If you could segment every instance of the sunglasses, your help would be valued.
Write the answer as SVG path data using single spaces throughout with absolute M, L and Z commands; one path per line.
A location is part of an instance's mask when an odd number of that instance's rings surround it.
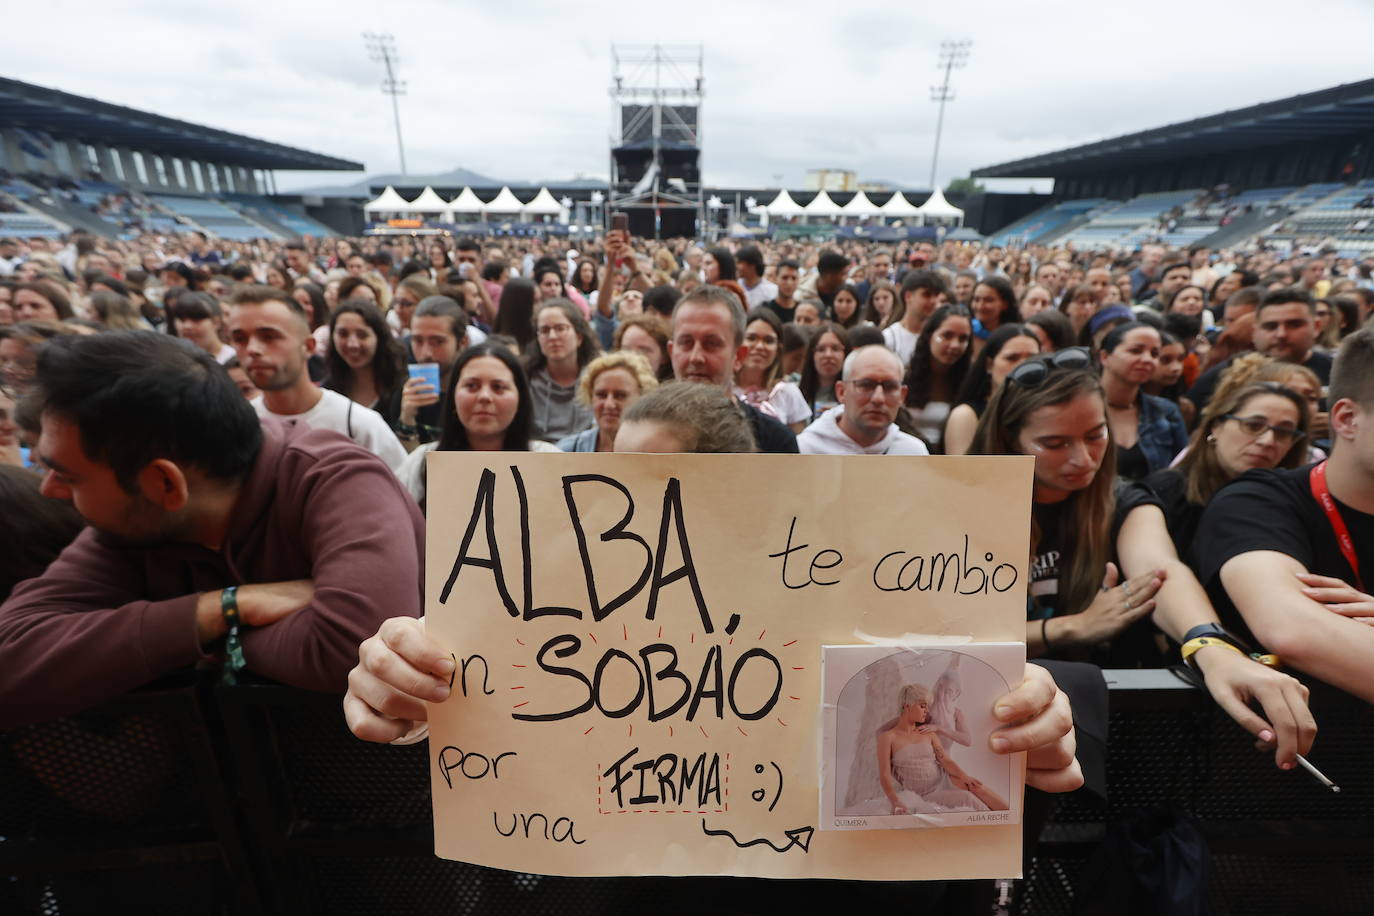
M 1020 364 L 1007 375 L 1007 380 L 1023 388 L 1034 389 L 1042 385 L 1055 369 L 1076 370 L 1088 368 L 1092 365 L 1090 352 L 1087 347 L 1076 346 L 1057 351 L 1046 357 L 1035 357 Z

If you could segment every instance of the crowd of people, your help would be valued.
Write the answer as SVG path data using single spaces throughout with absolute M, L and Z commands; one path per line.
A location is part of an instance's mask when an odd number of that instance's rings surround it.
M 1374 293 L 1367 266 L 1325 252 L 1306 257 L 1150 245 L 1125 253 L 942 243 L 644 240 L 617 230 L 588 241 L 389 236 L 280 244 L 210 240 L 200 233 L 129 241 L 0 239 L 0 539 L 0 727 L 70 714 L 177 668 L 217 658 L 293 686 L 344 693 L 350 727 L 368 741 L 415 735 L 427 701 L 447 695 L 451 663 L 420 626 L 426 453 L 437 450 L 805 453 L 835 455 L 1033 455 L 1035 462 L 1026 637 L 1028 655 L 1118 668 L 1187 662 L 1214 698 L 1288 770 L 1311 745 L 1321 718 L 1317 693 L 1374 703 L 1374 601 L 1361 577 L 1374 546 Z M 1006 750 L 1032 750 L 1029 784 L 1057 792 L 1079 784 L 1064 694 L 1033 665 L 1012 703 Z M 919 519 L 919 492 L 893 506 Z

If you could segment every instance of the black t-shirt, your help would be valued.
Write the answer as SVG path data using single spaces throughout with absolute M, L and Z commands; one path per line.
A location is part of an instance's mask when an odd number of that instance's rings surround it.
M 1172 469 L 1161 469 L 1150 474 L 1143 480 L 1131 486 L 1137 488 L 1143 488 L 1156 499 L 1163 512 L 1167 528 L 1179 557 L 1186 560 L 1200 523 L 1204 507 L 1188 501 L 1186 494 L 1186 479 L 1182 472 Z
M 1199 412 L 1207 405 L 1213 394 L 1222 374 L 1231 364 L 1232 360 L 1228 360 L 1202 374 L 1187 393 L 1186 397 L 1195 405 Z M 1333 361 L 1330 356 L 1314 351 L 1302 365 L 1316 374 L 1323 386 L 1328 385 Z
M 772 311 L 779 319 L 783 324 L 794 320 L 796 301 L 794 298 L 792 307 L 789 308 L 781 306 L 776 299 L 772 299 L 763 303 L 761 307 Z
M 1254 551 L 1276 551 L 1292 557 L 1311 573 L 1339 578 L 1353 586 L 1356 575 L 1342 553 L 1328 518 L 1310 491 L 1310 467 L 1294 469 L 1248 471 L 1218 491 L 1204 512 L 1189 560 L 1208 593 L 1224 625 L 1243 638 L 1255 640 L 1222 587 L 1219 574 L 1224 563 L 1239 555 Z M 1337 501 L 1337 507 L 1368 573 L 1374 556 L 1374 515 L 1359 512 Z
M 778 454 L 797 454 L 799 450 L 795 434 L 785 425 L 775 418 L 765 415 L 751 405 L 740 402 L 750 423 L 759 452 Z

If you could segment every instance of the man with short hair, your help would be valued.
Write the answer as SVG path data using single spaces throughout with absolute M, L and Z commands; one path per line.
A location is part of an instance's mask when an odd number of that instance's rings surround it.
M 463 238 L 456 243 L 453 259 L 461 278 L 473 280 L 479 291 L 480 301 L 473 304 L 482 320 L 490 325 L 494 324 L 502 289 L 500 284 L 485 278 L 482 274 L 484 266 L 480 245 L 472 238 Z M 442 285 L 448 278 L 438 278 Z
M 1110 270 L 1104 267 L 1092 267 L 1084 275 L 1085 283 L 1091 288 L 1100 308 L 1105 301 L 1108 291 L 1114 283 Z
M 1267 293 L 1254 313 L 1253 347 L 1259 352 L 1272 358 L 1305 366 L 1316 374 L 1324 386 L 1329 382 L 1332 362 L 1330 357 L 1313 349 L 1316 337 L 1315 304 L 1301 288 L 1289 287 Z M 1223 373 L 1232 362 L 1228 360 L 1203 373 L 1186 395 L 1199 412 L 1207 405 Z M 1314 438 L 1320 438 L 1325 432 L 1326 413 L 1314 416 Z
M 1331 281 L 1327 278 L 1328 267 L 1325 261 L 1319 257 L 1310 258 L 1302 267 L 1300 274 L 1299 285 L 1308 295 L 1315 299 L 1325 298 L 1331 286 Z
M 1194 543 L 1194 565 L 1221 618 L 1239 637 L 1279 656 L 1284 664 L 1374 704 L 1374 629 L 1368 625 L 1374 556 L 1374 329 L 1366 328 L 1344 339 L 1329 379 L 1331 446 L 1330 459 L 1312 467 L 1247 472 L 1217 493 L 1209 504 Z M 1283 427 L 1266 427 L 1256 439 L 1283 435 Z
M 892 253 L 887 249 L 881 248 L 874 251 L 869 261 L 867 269 L 867 276 L 857 287 L 860 306 L 867 303 L 874 284 L 881 282 L 891 282 L 893 267 Z
M 1263 296 L 1259 287 L 1254 286 L 1240 288 L 1228 298 L 1223 306 L 1222 326 L 1223 330 L 1229 330 L 1242 316 L 1254 314 Z
M 804 454 L 847 455 L 929 455 L 925 442 L 898 430 L 895 420 L 907 394 L 907 388 L 902 382 L 906 366 L 886 346 L 870 345 L 853 350 L 845 359 L 840 380 L 836 382 L 835 390 L 838 406 L 824 413 L 797 436 L 798 449 Z
M 1157 245 L 1144 245 L 1141 249 L 1141 259 L 1138 266 L 1129 273 L 1130 277 L 1133 301 L 1142 301 L 1156 281 L 1156 274 L 1164 254 L 1164 247 Z
M 1034 282 L 1048 290 L 1051 294 L 1052 301 L 1058 301 L 1063 292 L 1065 279 L 1057 263 L 1046 261 L 1037 267 L 1034 274 Z
M 248 286 L 239 289 L 233 296 L 227 322 L 230 342 L 247 375 L 263 395 L 251 403 L 260 416 L 274 418 L 292 426 L 299 423 L 340 433 L 379 457 L 395 471 L 407 455 L 385 420 L 375 411 L 329 389 L 317 387 L 308 376 L 307 361 L 317 345 L 302 307 L 276 287 Z
M 412 317 L 409 341 L 415 364 L 434 363 L 439 367 L 440 381 L 439 390 L 432 390 L 423 378 L 411 378 L 393 394 L 388 414 L 397 418 L 397 435 L 408 450 L 438 438 L 441 421 L 440 404 L 443 391 L 447 390 L 451 370 L 458 356 L 468 345 L 468 322 L 465 310 L 451 297 L 437 295 L 424 298 L 418 304 Z
M 737 297 L 726 289 L 712 285 L 703 285 L 686 294 L 675 306 L 671 319 L 672 333 L 669 342 L 669 353 L 676 380 L 717 385 L 731 391 L 736 363 L 742 362 L 748 350 L 744 342 L 746 315 Z M 778 420 L 745 403 L 739 402 L 750 422 L 760 453 L 797 453 L 796 435 Z
M 1165 311 L 1167 305 L 1175 294 L 1190 282 L 1192 270 L 1188 263 L 1183 261 L 1176 261 L 1164 265 L 1161 270 L 1159 282 L 1155 295 L 1142 301 L 1141 305 L 1159 312 Z
M 187 244 L 191 263 L 197 267 L 204 267 L 221 264 L 220 253 L 210 247 L 208 237 L 202 232 L 197 230 L 191 233 Z
M 800 301 L 814 301 L 820 303 L 822 315 L 829 315 L 837 292 L 844 285 L 849 265 L 849 259 L 838 251 L 828 250 L 822 252 L 818 259 L 816 273 L 806 278 L 800 285 L 796 295 Z
M 900 294 L 903 310 L 900 321 L 892 323 L 881 332 L 886 346 L 895 352 L 905 365 L 909 364 L 924 323 L 938 306 L 940 296 L 947 293 L 947 287 L 942 277 L 935 270 L 915 270 L 907 273 L 901 285 Z
M 11 276 L 24 260 L 17 240 L 11 237 L 0 238 L 0 276 Z
M 288 270 L 295 279 L 307 279 L 321 286 L 325 284 L 326 278 L 314 261 L 305 245 L 299 242 L 288 242 L 284 250 L 284 257 Z
M 784 324 L 794 320 L 794 314 L 797 304 L 796 295 L 800 278 L 800 263 L 791 259 L 784 259 L 778 263 L 776 271 L 776 293 L 774 299 L 764 302 L 763 306 L 773 311 Z
M 777 298 L 778 286 L 764 278 L 765 264 L 762 252 L 757 245 L 749 244 L 740 248 L 735 257 L 737 269 L 738 281 L 746 293 L 747 307 L 752 309 Z
M 84 710 L 179 669 L 188 669 L 227 649 L 233 665 L 292 686 L 341 694 L 361 641 L 395 613 L 418 615 L 422 605 L 423 516 L 393 475 L 374 455 L 330 432 L 260 421 L 227 374 L 204 352 L 184 341 L 147 330 L 55 338 L 39 356 L 35 388 L 25 405 L 26 420 L 40 429 L 36 450 L 47 470 L 42 486 L 45 496 L 70 501 L 89 525 L 41 576 L 20 584 L 0 608 L 0 730 Z M 224 641 L 234 614 L 240 622 L 241 655 Z

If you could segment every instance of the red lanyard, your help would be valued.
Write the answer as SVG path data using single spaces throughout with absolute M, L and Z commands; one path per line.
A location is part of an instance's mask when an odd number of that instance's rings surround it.
M 1325 513 L 1335 535 L 1342 554 L 1355 574 L 1355 583 L 1361 592 L 1365 590 L 1360 571 L 1359 562 L 1352 539 L 1327 485 L 1325 472 L 1326 460 L 1311 468 L 1309 480 L 1313 495 Z

